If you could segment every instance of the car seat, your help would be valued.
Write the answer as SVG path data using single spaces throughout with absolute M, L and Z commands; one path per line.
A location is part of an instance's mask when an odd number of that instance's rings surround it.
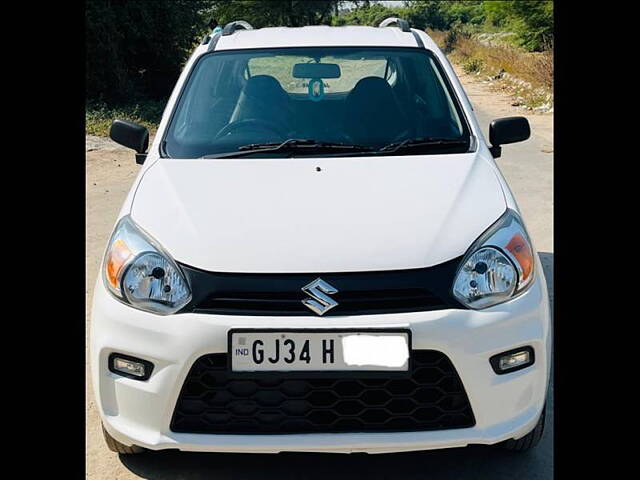
M 275 125 L 282 131 L 290 131 L 293 118 L 291 99 L 275 77 L 267 75 L 256 75 L 248 79 L 239 97 L 238 102 L 231 117 L 230 122 L 236 122 L 249 119 L 257 119 Z
M 410 126 L 405 114 L 400 107 L 393 91 L 387 81 L 379 77 L 366 77 L 359 80 L 346 99 L 344 125 L 345 131 L 355 143 L 370 145 L 383 145 L 396 140 L 404 132 L 411 134 Z

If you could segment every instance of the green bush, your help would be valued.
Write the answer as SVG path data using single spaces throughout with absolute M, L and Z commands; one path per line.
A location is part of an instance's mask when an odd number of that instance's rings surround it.
M 458 39 L 458 29 L 452 29 L 447 31 L 444 41 L 444 53 L 447 54 L 451 53 L 454 49 Z
M 476 73 L 480 71 L 484 65 L 484 62 L 480 59 L 474 58 L 472 58 L 468 60 L 462 65 L 464 71 L 467 73 Z
M 99 102 L 92 102 L 87 105 L 85 111 L 85 133 L 91 135 L 108 136 L 109 131 L 112 121 L 117 118 L 136 122 L 143 125 L 148 128 L 151 132 L 155 132 L 160 121 L 166 104 L 166 101 L 159 101 L 147 100 L 132 105 L 112 106 Z

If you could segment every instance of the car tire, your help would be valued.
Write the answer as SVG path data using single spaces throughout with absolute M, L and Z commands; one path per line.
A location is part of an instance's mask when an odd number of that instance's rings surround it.
M 114 439 L 106 430 L 102 424 L 102 430 L 105 441 L 109 449 L 113 452 L 121 454 L 137 454 L 142 453 L 147 450 L 142 447 L 135 445 L 128 446 Z
M 518 439 L 510 439 L 500 443 L 499 446 L 507 450 L 515 452 L 525 452 L 530 450 L 536 446 L 541 439 L 543 434 L 546 414 L 546 405 L 544 406 L 538 422 L 533 430 L 526 435 Z

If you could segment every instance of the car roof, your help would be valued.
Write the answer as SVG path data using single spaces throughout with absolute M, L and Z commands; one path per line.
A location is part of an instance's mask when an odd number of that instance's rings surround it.
M 238 29 L 232 35 L 221 35 L 215 47 L 215 51 L 226 50 L 260 48 L 295 47 L 342 46 L 378 46 L 401 47 L 418 47 L 418 43 L 414 34 L 419 34 L 426 48 L 433 50 L 437 48 L 434 42 L 424 32 L 414 29 L 410 32 L 403 32 L 400 28 L 394 27 L 344 26 L 340 27 L 322 26 L 305 26 L 303 27 L 272 27 L 249 30 Z

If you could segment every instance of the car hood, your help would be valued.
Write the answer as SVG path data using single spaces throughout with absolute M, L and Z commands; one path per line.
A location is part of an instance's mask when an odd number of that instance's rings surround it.
M 140 180 L 131 208 L 132 219 L 156 239 L 178 262 L 208 271 L 248 273 L 294 273 L 368 271 L 419 268 L 438 264 L 464 254 L 474 240 L 506 210 L 505 199 L 493 165 L 476 153 L 447 155 L 319 158 L 237 159 L 160 159 L 148 168 Z

